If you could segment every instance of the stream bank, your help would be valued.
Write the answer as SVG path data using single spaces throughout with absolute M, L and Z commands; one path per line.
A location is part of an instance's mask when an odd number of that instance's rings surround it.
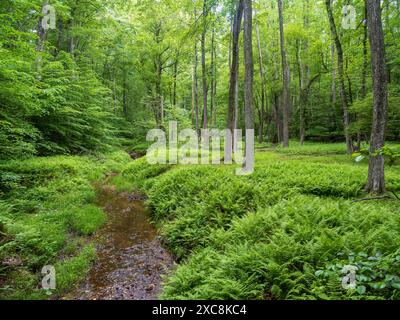
M 97 202 L 98 206 L 102 207 L 108 216 L 108 223 L 95 235 L 93 240 L 97 248 L 97 259 L 84 284 L 79 287 L 64 299 L 71 300 L 152 300 L 157 299 L 161 289 L 162 277 L 172 269 L 174 262 L 173 258 L 162 245 L 155 228 L 151 223 L 149 213 L 140 197 L 126 193 L 117 193 L 113 187 L 105 185 L 100 190 Z

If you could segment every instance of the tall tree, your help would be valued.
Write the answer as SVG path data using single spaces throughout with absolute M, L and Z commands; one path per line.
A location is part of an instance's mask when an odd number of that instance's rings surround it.
M 261 46 L 261 42 L 259 26 L 256 14 L 256 12 L 255 11 L 256 24 L 256 28 L 257 44 L 259 61 L 260 77 L 260 81 L 261 101 L 261 105 L 259 109 L 259 143 L 263 143 L 264 132 L 265 110 L 266 99 L 265 94 L 266 96 L 265 75 L 263 62 L 263 58 Z
M 203 0 L 203 10 L 202 14 L 203 18 L 203 27 L 201 37 L 201 55 L 202 75 L 202 79 L 203 101 L 203 128 L 206 129 L 207 127 L 208 119 L 207 115 L 208 109 L 207 111 L 208 89 L 207 80 L 206 57 L 206 45 L 207 23 L 207 0 Z
M 212 128 L 213 127 L 215 127 L 216 123 L 216 87 L 217 83 L 216 76 L 217 78 L 216 67 L 216 58 L 215 37 L 215 26 L 214 24 L 212 32 L 211 47 L 211 111 L 210 115 L 211 119 L 210 119 Z
M 254 129 L 254 122 L 253 99 L 253 90 L 254 68 L 253 59 L 252 36 L 252 18 L 253 14 L 252 9 L 252 0 L 243 0 L 244 16 L 244 51 L 245 73 L 245 95 L 244 99 L 245 105 L 244 104 L 245 118 L 245 125 L 246 129 Z
M 241 24 L 243 13 L 243 0 L 239 0 L 234 18 L 232 30 L 232 51 L 231 58 L 232 60 L 230 72 L 228 113 L 227 125 L 229 130 L 233 133 L 234 129 L 236 128 L 235 123 L 235 115 L 238 103 L 238 85 L 239 63 L 239 39 L 241 28 Z
M 302 64 L 300 61 L 300 53 L 298 53 L 298 63 L 299 75 L 300 99 L 299 104 L 300 102 L 300 111 L 299 109 L 300 115 L 300 144 L 303 145 L 305 140 L 305 122 L 306 114 L 305 116 L 306 109 L 308 102 L 308 91 L 304 87 L 306 81 L 309 81 L 310 75 L 310 68 L 308 64 Z M 310 0 L 303 0 L 303 21 L 304 27 L 308 32 L 309 24 L 310 4 Z M 304 43 L 304 50 L 307 55 L 308 51 L 309 44 L 307 40 Z M 301 46 L 299 46 L 299 50 L 301 50 Z
M 283 85 L 283 144 L 284 148 L 289 146 L 289 120 L 290 98 L 290 87 L 289 89 L 290 81 L 290 73 L 289 66 L 287 62 L 285 48 L 284 24 L 283 11 L 283 5 L 282 0 L 278 0 L 279 25 L 280 35 L 280 44 L 282 65 Z
M 384 147 L 388 99 L 387 92 L 387 83 L 388 79 L 386 67 L 384 34 L 382 25 L 380 0 L 366 0 L 367 8 L 367 21 L 368 25 L 370 42 L 373 85 L 374 104 L 373 111 L 373 120 L 370 144 L 370 150 L 371 156 L 369 162 L 368 182 L 366 188 L 367 192 L 379 194 L 385 192 L 384 161 L 384 157 L 375 153 Z
M 198 62 L 198 52 L 197 37 L 195 34 L 194 45 L 194 60 L 192 76 L 192 123 L 194 122 L 197 134 L 199 135 L 200 126 L 199 125 L 199 109 L 198 88 L 198 78 L 197 74 Z M 198 20 L 197 19 L 196 0 L 193 1 L 194 5 L 194 21 Z
M 326 0 L 325 3 L 328 16 L 331 33 L 336 49 L 338 61 L 338 68 L 340 88 L 340 93 L 341 97 L 344 120 L 344 127 L 346 143 L 348 153 L 353 153 L 353 145 L 351 136 L 349 130 L 350 122 L 350 118 L 348 110 L 348 100 L 346 92 L 345 83 L 344 76 L 345 78 L 344 69 L 344 58 L 342 46 L 339 36 L 334 18 L 331 2 L 333 0 Z

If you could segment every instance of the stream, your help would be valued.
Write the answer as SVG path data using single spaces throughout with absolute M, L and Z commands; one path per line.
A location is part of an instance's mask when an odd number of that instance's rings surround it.
M 103 186 L 100 191 L 97 204 L 104 209 L 108 216 L 108 222 L 94 237 L 97 249 L 97 260 L 88 275 L 86 282 L 65 298 L 71 300 L 156 300 L 160 292 L 162 280 L 162 276 L 172 269 L 174 261 L 171 255 L 162 246 L 155 227 L 151 224 L 149 213 L 145 207 L 144 202 L 127 193 L 117 193 L 112 187 Z

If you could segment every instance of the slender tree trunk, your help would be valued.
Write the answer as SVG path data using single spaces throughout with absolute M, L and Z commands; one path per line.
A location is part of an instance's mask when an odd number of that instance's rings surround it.
M 308 64 L 302 65 L 300 57 L 300 52 L 299 55 L 299 65 L 300 87 L 300 144 L 303 145 L 305 141 L 305 132 L 306 110 L 308 103 L 308 90 L 306 98 L 304 96 L 304 83 L 310 81 L 310 68 Z M 309 22 L 310 4 L 310 0 L 303 0 L 303 13 L 304 27 L 307 31 L 309 28 Z M 307 39 L 304 43 L 304 47 L 305 55 L 308 56 L 308 51 L 309 45 Z
M 361 79 L 361 99 L 365 99 L 367 94 L 367 85 L 366 80 L 367 80 L 368 58 L 368 50 L 367 46 L 368 42 L 368 36 L 367 15 L 367 8 L 366 4 L 365 4 L 363 27 L 363 63 Z M 359 151 L 361 148 L 362 133 L 358 130 L 357 137 L 357 150 Z
M 245 89 L 244 100 L 245 122 L 245 126 L 246 130 L 253 129 L 254 131 L 254 118 L 253 95 L 254 65 L 253 60 L 252 35 L 252 19 L 253 15 L 252 6 L 252 0 L 243 0 L 244 14 L 244 51 L 245 73 Z M 250 151 L 246 143 L 246 167 L 251 156 L 249 153 Z
M 365 10 L 363 26 L 363 62 L 362 75 L 361 96 L 362 99 L 366 99 L 365 98 L 367 94 L 367 87 L 366 83 L 368 64 L 368 50 L 367 46 L 368 40 L 368 36 L 367 15 L 367 6 L 365 3 Z
M 123 76 L 123 112 L 126 119 L 128 115 L 127 108 L 127 97 L 128 93 L 127 80 L 127 73 L 128 72 L 124 71 Z
M 257 37 L 258 53 L 260 69 L 260 80 L 261 88 L 260 86 L 261 94 L 261 105 L 259 113 L 259 143 L 263 142 L 264 135 L 264 131 L 265 109 L 265 83 L 264 72 L 263 59 L 261 47 L 261 42 L 258 22 L 256 19 L 256 33 Z M 256 11 L 255 13 L 255 18 L 256 16 Z
M 384 156 L 380 155 L 375 155 L 375 153 L 384 147 L 388 101 L 387 90 L 387 75 L 385 55 L 385 49 L 384 36 L 382 24 L 381 13 L 380 0 L 366 0 L 367 6 L 367 16 L 370 42 L 371 52 L 371 59 L 373 83 L 374 104 L 373 113 L 373 121 L 370 145 L 370 150 L 371 154 L 369 162 L 368 182 L 366 188 L 367 192 L 379 194 L 385 192 Z
M 331 2 L 333 0 L 326 0 L 326 7 L 328 15 L 331 32 L 335 44 L 338 60 L 338 68 L 340 87 L 340 93 L 342 102 L 342 106 L 344 119 L 344 127 L 347 149 L 347 153 L 351 154 L 353 151 L 353 145 L 351 136 L 349 132 L 350 120 L 348 109 L 348 100 L 346 92 L 344 76 L 344 63 L 342 46 L 340 41 L 335 22 L 332 9 Z
M 172 103 L 174 107 L 176 107 L 177 99 L 177 75 L 178 71 L 179 57 L 179 53 L 177 53 L 175 62 L 173 68 L 174 66 L 173 75 L 173 99 Z
M 193 74 L 192 85 L 192 117 L 198 136 L 200 136 L 199 115 L 199 109 L 198 88 L 198 78 L 197 74 L 198 62 L 198 56 L 197 37 L 195 37 L 194 56 Z M 197 18 L 196 1 L 194 0 L 194 20 L 196 21 Z
M 280 109 L 281 109 L 280 105 L 280 101 L 279 96 L 275 91 L 273 95 L 274 116 L 276 127 L 276 140 L 272 142 L 275 142 L 280 143 L 282 140 L 282 122 Z
M 211 48 L 211 67 L 210 65 L 211 71 L 211 108 L 210 117 L 211 126 L 214 127 L 214 123 L 215 103 L 215 85 L 216 81 L 215 76 L 216 78 L 215 65 L 215 28 L 214 26 L 212 31 Z
M 201 56 L 202 72 L 202 78 L 203 100 L 203 128 L 206 129 L 208 121 L 207 112 L 208 89 L 207 85 L 207 81 L 206 58 L 206 49 L 205 47 L 206 43 L 207 21 L 206 23 L 207 15 L 207 0 L 203 0 L 203 28 L 201 38 L 201 52 L 202 58 Z
M 331 94 L 331 99 L 332 119 L 332 126 L 335 131 L 337 130 L 337 121 L 336 116 L 337 116 L 336 112 L 337 94 L 337 89 L 336 85 L 337 73 L 336 65 L 335 52 L 335 47 L 333 43 L 331 46 L 331 53 L 332 69 L 332 73 Z
M 296 59 L 298 71 L 299 91 L 299 126 L 300 144 L 302 145 L 304 144 L 305 136 L 305 100 L 303 92 L 304 92 L 304 79 L 303 68 L 300 56 L 301 54 L 301 46 L 298 40 L 297 42 Z
M 161 128 L 163 123 L 162 119 L 163 117 L 163 106 L 162 85 L 162 61 L 161 56 L 158 56 L 156 62 L 155 60 L 156 76 L 156 82 L 155 86 L 156 92 L 156 98 L 158 109 L 157 126 L 159 128 Z
M 283 147 L 289 147 L 289 120 L 290 98 L 290 87 L 289 89 L 290 81 L 290 73 L 289 68 L 286 57 L 285 48 L 284 26 L 283 23 L 283 5 L 282 0 L 278 0 L 279 23 L 280 35 L 280 44 L 282 64 L 283 82 L 283 142 Z
M 215 42 L 214 45 L 214 52 L 213 71 L 213 75 L 214 79 L 213 86 L 214 86 L 213 93 L 213 104 L 214 108 L 213 127 L 215 128 L 217 124 L 217 107 L 218 109 L 217 102 L 217 85 L 218 81 L 217 66 L 217 48 Z
M 234 136 L 235 123 L 235 119 L 237 119 L 238 99 L 238 84 L 239 62 L 239 37 L 241 29 L 241 24 L 243 13 L 243 0 L 239 0 L 239 1 L 234 19 L 232 31 L 233 31 L 232 38 L 232 60 L 230 74 L 229 98 L 228 111 L 227 128 L 232 131 L 232 136 Z

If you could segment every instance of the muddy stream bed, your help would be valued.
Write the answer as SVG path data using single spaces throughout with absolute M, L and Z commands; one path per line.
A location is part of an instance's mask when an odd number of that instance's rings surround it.
M 142 200 L 137 200 L 137 197 L 126 193 L 118 193 L 111 187 L 103 186 L 99 192 L 97 204 L 105 210 L 108 215 L 108 222 L 93 238 L 97 251 L 97 260 L 89 273 L 85 282 L 64 299 L 91 300 L 152 300 L 157 299 L 161 288 L 162 276 L 170 271 L 173 266 L 173 258 L 161 244 L 155 228 L 150 222 L 149 213 L 146 209 Z

